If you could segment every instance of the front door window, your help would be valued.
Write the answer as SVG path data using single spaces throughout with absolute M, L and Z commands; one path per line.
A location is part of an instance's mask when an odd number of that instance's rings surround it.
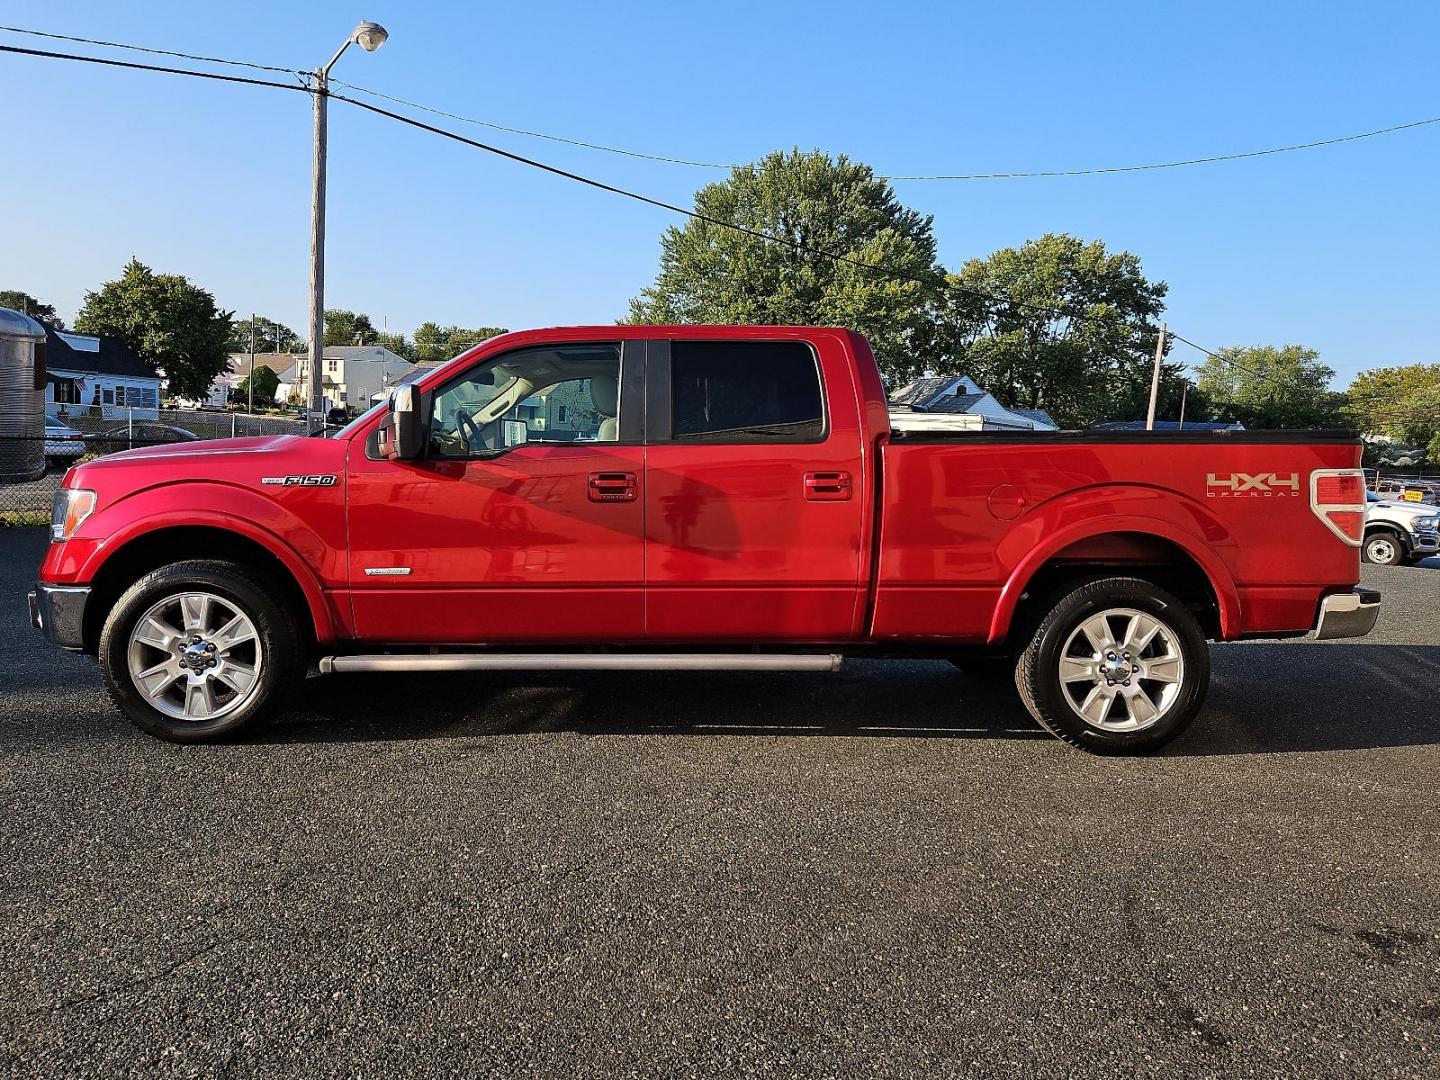
M 512 352 L 445 387 L 435 397 L 431 419 L 429 457 L 441 459 L 491 456 L 519 445 L 535 443 L 605 443 L 619 440 L 620 349 L 614 344 L 588 345 L 549 346 Z

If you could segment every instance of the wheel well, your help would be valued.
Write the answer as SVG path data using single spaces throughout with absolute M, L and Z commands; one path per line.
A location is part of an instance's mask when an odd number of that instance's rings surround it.
M 91 585 L 91 594 L 85 610 L 84 649 L 93 655 L 96 651 L 104 621 L 117 600 L 140 577 L 163 566 L 199 557 L 228 560 L 264 571 L 280 588 L 285 603 L 297 616 L 297 624 L 313 637 L 313 621 L 302 588 L 283 562 L 260 544 L 241 535 L 221 528 L 201 526 L 179 526 L 152 531 L 129 541 L 104 562 Z
M 1084 581 L 1109 576 L 1127 576 L 1143 579 L 1177 597 L 1192 611 L 1208 639 L 1221 637 L 1219 600 L 1205 571 L 1188 553 L 1171 541 L 1145 533 L 1111 533 L 1075 542 L 1045 562 L 1027 582 L 1011 621 L 1007 640 L 1020 640 L 1038 622 L 1058 594 L 1068 592 Z

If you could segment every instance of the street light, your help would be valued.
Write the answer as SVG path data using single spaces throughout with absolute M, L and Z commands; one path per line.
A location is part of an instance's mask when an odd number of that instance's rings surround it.
M 325 412 L 319 365 L 323 360 L 324 260 L 327 130 L 328 78 L 331 69 L 352 43 L 369 52 L 374 52 L 388 40 L 388 32 L 375 22 L 361 21 L 330 60 L 314 72 L 314 131 L 312 183 L 311 275 L 309 365 L 310 413 Z

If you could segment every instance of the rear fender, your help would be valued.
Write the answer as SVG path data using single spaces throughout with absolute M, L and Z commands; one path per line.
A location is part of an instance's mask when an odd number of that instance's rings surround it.
M 1111 486 L 1072 492 L 1042 505 L 1026 517 L 1002 540 L 997 553 L 1002 566 L 1012 566 L 1000 595 L 989 630 L 989 643 L 998 645 L 1009 634 L 1016 609 L 1029 583 L 1042 568 L 1064 550 L 1081 541 L 1118 533 L 1144 534 L 1170 542 L 1192 559 L 1208 580 L 1217 601 L 1222 639 L 1240 632 L 1240 601 L 1234 579 L 1221 554 L 1236 543 L 1227 528 L 1200 503 L 1174 491 L 1142 486 Z

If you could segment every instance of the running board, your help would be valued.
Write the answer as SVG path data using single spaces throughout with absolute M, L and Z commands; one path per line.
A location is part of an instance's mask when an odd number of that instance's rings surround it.
M 423 671 L 482 671 L 487 670 L 534 671 L 839 671 L 844 659 L 838 654 L 657 653 L 652 654 L 601 653 L 431 653 L 427 654 L 386 654 L 326 656 L 319 660 L 320 673 Z

